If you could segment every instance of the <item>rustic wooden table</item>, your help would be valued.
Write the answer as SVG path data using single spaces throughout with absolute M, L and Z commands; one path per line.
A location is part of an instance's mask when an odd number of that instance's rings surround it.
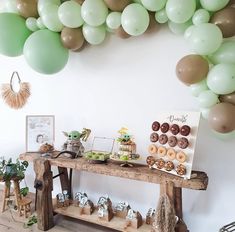
M 71 187 L 68 172 L 68 168 L 83 171 L 112 176 L 158 184 L 160 185 L 160 192 L 168 195 L 175 208 L 176 215 L 180 218 L 176 228 L 176 232 L 186 232 L 188 231 L 187 227 L 183 221 L 182 198 L 182 188 L 197 190 L 207 190 L 208 178 L 207 174 L 203 172 L 193 171 L 190 179 L 188 180 L 163 172 L 153 169 L 155 170 L 150 169 L 147 165 L 136 164 L 131 168 L 120 167 L 120 165 L 110 160 L 106 165 L 102 164 L 90 164 L 84 158 L 76 159 L 60 158 L 54 159 L 41 157 L 41 155 L 37 153 L 25 153 L 20 155 L 20 159 L 35 163 L 34 164 L 34 168 L 36 176 L 35 182 L 38 191 L 37 198 L 37 204 L 38 228 L 45 231 L 48 230 L 54 226 L 53 213 L 57 213 L 90 222 L 102 225 L 120 231 L 124 231 L 131 232 L 135 231 L 144 232 L 151 231 L 151 227 L 145 224 L 137 230 L 125 227 L 125 220 L 116 217 L 109 222 L 99 221 L 96 212 L 92 216 L 82 215 L 78 215 L 75 208 L 72 205 L 67 208 L 57 208 L 53 203 L 52 197 L 53 183 L 53 174 L 51 170 L 51 166 L 56 166 L 58 167 L 61 186 L 62 190 L 68 190 L 71 194 Z

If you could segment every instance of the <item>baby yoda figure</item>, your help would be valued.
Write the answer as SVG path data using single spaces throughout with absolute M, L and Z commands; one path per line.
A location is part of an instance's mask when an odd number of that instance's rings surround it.
M 77 158 L 83 156 L 84 152 L 84 147 L 81 141 L 87 141 L 88 138 L 92 130 L 84 128 L 82 132 L 81 133 L 78 131 L 72 131 L 70 132 L 71 133 L 63 132 L 66 137 L 68 138 L 66 142 L 64 143 L 63 147 L 63 151 L 68 151 L 76 153 L 75 158 Z

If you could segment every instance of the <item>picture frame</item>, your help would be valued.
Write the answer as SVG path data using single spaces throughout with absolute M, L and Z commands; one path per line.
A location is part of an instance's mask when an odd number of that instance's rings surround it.
M 38 152 L 41 145 L 47 143 L 53 145 L 55 140 L 55 119 L 54 115 L 27 115 L 26 118 L 26 152 Z

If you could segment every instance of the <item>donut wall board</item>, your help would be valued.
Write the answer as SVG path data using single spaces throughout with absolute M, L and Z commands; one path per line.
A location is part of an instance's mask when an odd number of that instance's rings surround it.
M 152 131 L 150 135 L 150 144 L 148 149 L 149 155 L 147 158 L 147 163 L 149 167 L 164 171 L 184 178 L 186 179 L 190 179 L 191 175 L 193 160 L 195 152 L 198 129 L 200 121 L 200 112 L 163 112 L 158 114 L 156 118 L 151 127 Z

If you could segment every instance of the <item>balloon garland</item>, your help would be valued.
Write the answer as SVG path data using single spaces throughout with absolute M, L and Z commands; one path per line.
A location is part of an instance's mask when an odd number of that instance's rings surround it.
M 167 23 L 172 33 L 183 34 L 193 53 L 184 57 L 177 63 L 176 70 L 177 77 L 185 84 L 190 87 L 193 96 L 197 97 L 203 117 L 207 118 L 212 129 L 221 135 L 228 137 L 235 134 L 235 41 L 230 37 L 235 37 L 235 0 L 106 0 L 70 0 L 66 1 L 54 0 L 9 0 L 5 5 L 4 12 L 0 14 L 0 53 L 13 57 L 23 54 L 27 62 L 35 71 L 45 74 L 53 74 L 63 69 L 69 58 L 69 51 L 82 51 L 86 42 L 93 45 L 101 44 L 105 39 L 108 32 L 113 32 L 118 36 L 124 39 L 145 33 L 153 22 L 161 24 Z M 224 38 L 231 38 L 231 40 L 224 40 Z

